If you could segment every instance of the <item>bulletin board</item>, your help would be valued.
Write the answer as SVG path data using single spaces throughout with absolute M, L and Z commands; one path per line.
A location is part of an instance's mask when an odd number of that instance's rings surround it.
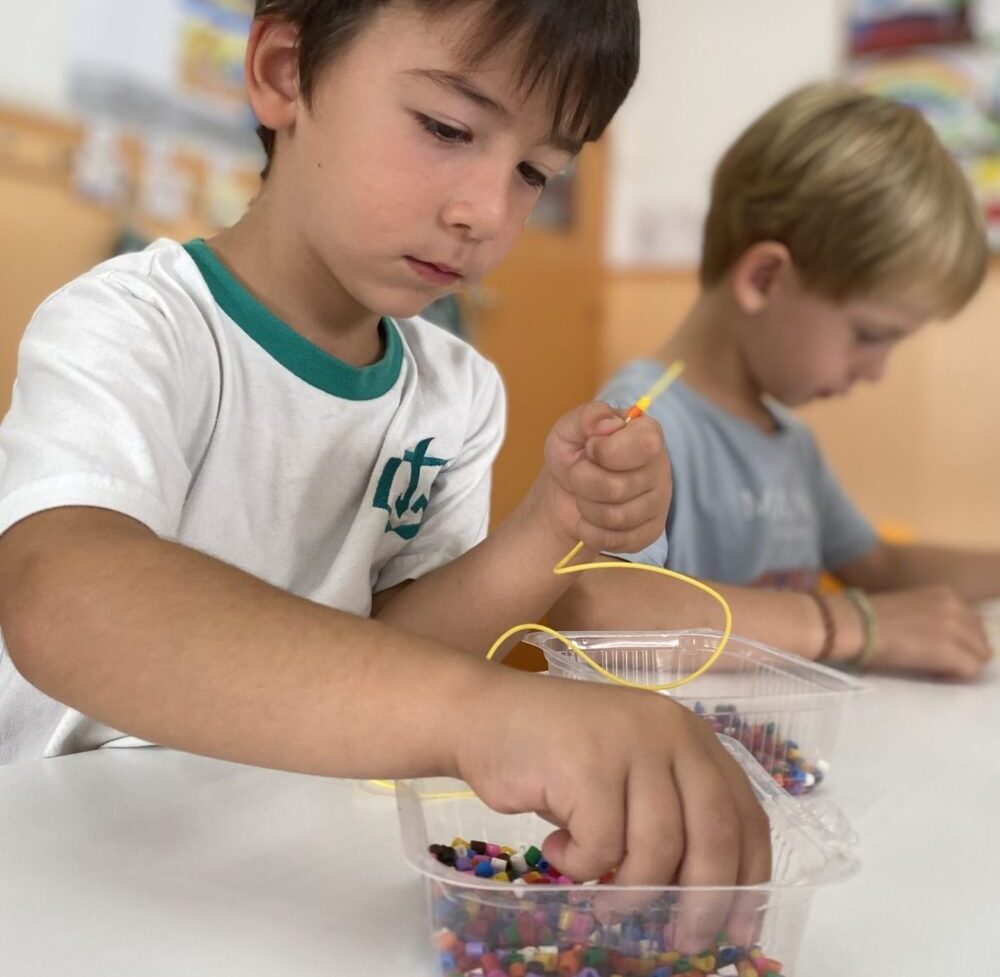
M 982 206 L 993 251 L 1000 251 L 1000 1 L 985 0 L 854 0 L 849 20 L 849 46 L 848 77 L 865 90 L 919 108 L 965 170 Z

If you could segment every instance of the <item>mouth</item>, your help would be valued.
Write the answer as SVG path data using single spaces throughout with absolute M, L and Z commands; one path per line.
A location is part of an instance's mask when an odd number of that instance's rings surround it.
M 412 270 L 425 280 L 439 286 L 451 286 L 462 280 L 464 274 L 459 270 L 445 264 L 423 261 L 408 255 L 404 258 Z

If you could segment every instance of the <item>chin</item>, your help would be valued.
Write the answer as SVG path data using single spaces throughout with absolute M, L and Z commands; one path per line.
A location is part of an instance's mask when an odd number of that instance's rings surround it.
M 783 406 L 792 409 L 803 407 L 816 399 L 814 395 L 800 392 L 791 393 L 789 392 L 775 393 L 771 392 L 771 397 Z
M 374 294 L 365 304 L 382 315 L 397 319 L 406 319 L 418 316 L 430 305 L 447 293 L 437 294 L 429 290 L 398 289 L 390 290 L 386 289 Z

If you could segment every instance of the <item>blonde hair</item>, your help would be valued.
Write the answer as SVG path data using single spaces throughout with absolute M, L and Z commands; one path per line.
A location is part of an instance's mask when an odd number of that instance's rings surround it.
M 987 248 L 982 214 L 961 169 L 917 110 L 834 83 L 804 87 L 781 100 L 755 121 L 728 150 L 716 169 L 703 243 L 701 282 L 707 288 L 719 282 L 748 248 L 763 240 L 785 244 L 806 287 L 836 302 L 859 296 L 883 296 L 890 291 L 920 292 L 940 317 L 956 313 L 976 293 L 986 270 Z

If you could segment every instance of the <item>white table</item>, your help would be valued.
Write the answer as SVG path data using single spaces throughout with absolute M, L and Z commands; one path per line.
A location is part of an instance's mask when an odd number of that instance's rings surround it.
M 0 975 L 16 977 L 404 977 L 429 975 L 422 886 L 402 860 L 393 799 L 366 793 L 354 784 L 254 769 L 158 749 L 108 751 L 0 768 Z M 951 687 L 883 679 L 850 710 L 826 794 L 845 809 L 861 835 L 862 873 L 854 880 L 817 896 L 796 974 L 802 977 L 892 977 L 1000 973 L 1000 898 L 1000 680 L 995 667 L 976 687 Z

